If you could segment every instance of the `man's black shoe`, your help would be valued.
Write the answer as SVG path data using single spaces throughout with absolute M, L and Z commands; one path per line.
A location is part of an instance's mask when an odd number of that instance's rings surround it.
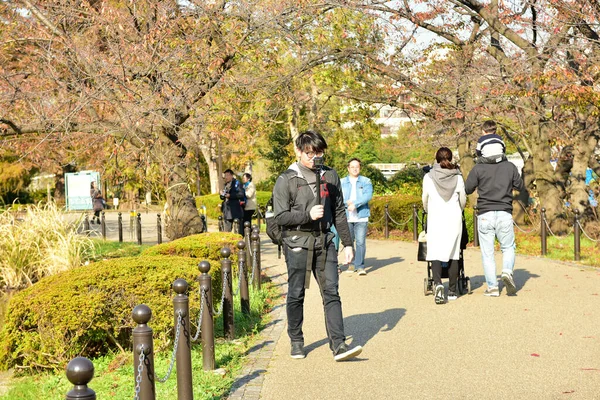
M 362 347 L 360 346 L 353 347 L 352 349 L 348 349 L 348 346 L 344 343 L 343 343 L 333 352 L 335 361 L 344 361 L 355 357 L 359 355 L 362 351 Z
M 304 359 L 305 355 L 302 342 L 291 342 L 291 357 L 295 359 Z

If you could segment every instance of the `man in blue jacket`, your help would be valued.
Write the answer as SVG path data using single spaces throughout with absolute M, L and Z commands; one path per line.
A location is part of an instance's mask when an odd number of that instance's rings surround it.
M 368 203 L 371 199 L 373 194 L 373 187 L 370 179 L 360 174 L 362 163 L 358 158 L 352 158 L 347 164 L 348 175 L 341 180 L 343 195 L 346 206 L 346 213 L 353 244 L 355 246 L 354 269 L 360 275 L 366 275 L 365 267 L 364 263 L 366 251 L 366 237 L 370 212 Z M 349 272 L 353 271 L 349 268 Z

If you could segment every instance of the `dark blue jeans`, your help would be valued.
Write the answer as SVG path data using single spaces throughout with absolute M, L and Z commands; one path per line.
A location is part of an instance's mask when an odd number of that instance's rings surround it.
M 323 302 L 326 329 L 329 341 L 330 349 L 335 350 L 345 339 L 341 302 L 338 290 L 337 253 L 331 240 L 326 247 L 326 251 L 316 249 L 313 259 L 312 272 L 317 281 Z M 302 329 L 303 321 L 305 290 L 304 285 L 307 268 L 308 249 L 291 249 L 286 245 L 285 253 L 288 275 L 288 290 L 286 307 L 288 322 L 288 334 L 292 342 L 303 342 L 304 338 Z M 324 264 L 323 257 L 327 257 Z

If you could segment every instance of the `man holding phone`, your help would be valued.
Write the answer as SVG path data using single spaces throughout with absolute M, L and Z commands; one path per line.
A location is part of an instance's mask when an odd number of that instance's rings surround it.
M 298 359 L 304 358 L 304 338 L 302 329 L 305 291 L 310 285 L 310 274 L 314 275 L 318 283 L 323 302 L 329 346 L 333 353 L 335 361 L 343 361 L 357 356 L 362 350 L 361 346 L 349 348 L 345 341 L 341 301 L 338 290 L 337 253 L 335 249 L 331 227 L 335 226 L 344 247 L 345 262 L 349 263 L 353 256 L 352 244 L 339 177 L 336 171 L 323 165 L 323 157 L 327 144 L 322 135 L 313 131 L 305 131 L 299 135 L 295 142 L 295 151 L 299 161 L 291 165 L 288 170 L 279 176 L 273 190 L 273 206 L 275 222 L 281 227 L 288 275 L 288 290 L 286 307 L 288 322 L 288 332 L 291 342 L 291 357 Z

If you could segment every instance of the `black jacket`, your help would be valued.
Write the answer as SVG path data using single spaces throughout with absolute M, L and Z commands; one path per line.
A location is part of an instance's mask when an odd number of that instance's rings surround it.
M 526 189 L 516 167 L 508 161 L 504 160 L 495 164 L 476 164 L 469 174 L 465 183 L 465 190 L 467 194 L 471 194 L 477 188 L 478 197 L 477 201 L 478 215 L 491 211 L 505 211 L 512 214 L 512 205 L 513 197 L 512 193 L 513 187 L 520 192 Z
M 336 171 L 328 167 L 324 167 L 321 174 L 321 202 L 324 206 L 324 215 L 322 219 L 317 221 L 312 221 L 310 217 L 310 210 L 315 205 L 317 200 L 315 195 L 302 174 L 297 164 L 292 164 L 289 169 L 279 176 L 273 190 L 273 207 L 275 222 L 282 227 L 282 231 L 291 230 L 316 231 L 328 230 L 334 225 L 344 246 L 351 246 L 352 244 L 339 177 Z M 284 235 L 284 241 L 291 247 L 303 247 L 306 237 L 292 238 L 288 235 Z M 297 183 L 289 185 L 292 178 Z M 295 190 L 295 195 L 289 192 Z
M 240 182 L 233 178 L 229 185 L 226 185 L 225 189 L 225 193 L 229 193 L 230 197 L 227 198 L 222 195 L 219 196 L 223 202 L 221 206 L 222 208 L 223 218 L 229 220 L 238 219 L 242 224 L 243 216 L 243 210 L 240 204 L 240 200 L 244 199 L 244 190 Z

